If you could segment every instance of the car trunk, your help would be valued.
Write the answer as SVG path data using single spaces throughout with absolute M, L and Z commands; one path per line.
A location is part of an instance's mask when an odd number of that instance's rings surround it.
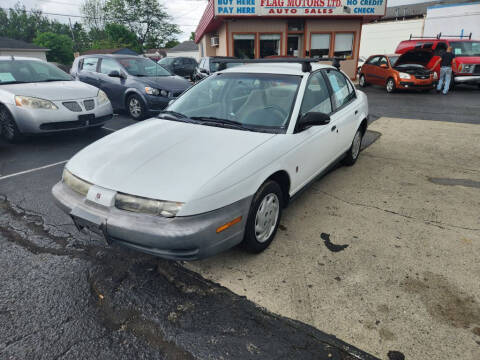
M 404 72 L 415 76 L 418 79 L 425 79 L 429 78 L 432 72 L 428 68 L 434 55 L 433 51 L 421 50 L 412 50 L 405 53 L 399 57 L 395 64 L 394 69 L 398 71 Z

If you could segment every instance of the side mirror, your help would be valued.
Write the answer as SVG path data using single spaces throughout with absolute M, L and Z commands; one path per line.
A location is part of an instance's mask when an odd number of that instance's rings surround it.
M 384 63 L 380 64 L 381 69 L 382 68 L 386 68 L 384 69 L 388 68 L 388 65 Z
M 110 77 L 116 77 L 120 78 L 124 77 L 120 74 L 120 72 L 116 70 L 112 70 L 108 75 Z
M 208 74 L 207 70 L 203 68 L 200 68 L 200 72 L 206 74 Z
M 312 126 L 317 126 L 326 125 L 330 123 L 330 116 L 326 114 L 318 112 L 309 112 L 300 117 L 298 121 L 296 126 L 297 132 L 299 132 L 308 128 Z

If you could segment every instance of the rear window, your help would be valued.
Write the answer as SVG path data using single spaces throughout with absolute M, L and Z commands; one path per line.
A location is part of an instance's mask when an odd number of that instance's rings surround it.
M 100 59 L 96 58 L 84 58 L 82 62 L 80 62 L 79 66 L 79 70 L 82 70 L 96 72 L 98 60 Z

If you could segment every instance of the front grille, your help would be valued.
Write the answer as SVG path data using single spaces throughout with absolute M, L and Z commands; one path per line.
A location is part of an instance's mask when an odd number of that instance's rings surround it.
M 89 111 L 90 110 L 94 109 L 95 105 L 94 100 L 92 99 L 88 99 L 90 100 L 86 100 L 82 103 L 84 103 L 85 110 Z
M 480 64 L 476 64 L 478 65 L 475 65 L 473 72 L 473 74 L 479 75 L 480 73 Z
M 62 103 L 65 107 L 71 111 L 76 112 L 81 112 L 82 110 L 82 109 L 79 104 L 75 101 L 70 101 L 68 102 L 64 102 Z
M 430 75 L 416 75 L 415 77 L 418 79 L 429 79 L 430 77 Z

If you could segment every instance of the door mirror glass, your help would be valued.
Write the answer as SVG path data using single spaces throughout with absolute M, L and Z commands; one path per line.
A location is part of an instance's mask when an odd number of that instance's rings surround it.
M 305 114 L 298 120 L 297 127 L 298 132 L 303 130 L 312 126 L 319 126 L 329 124 L 330 120 L 330 116 L 324 113 L 318 112 L 309 112 Z
M 117 70 L 113 70 L 109 72 L 108 75 L 110 77 L 116 77 L 120 78 L 122 77 L 119 71 Z

